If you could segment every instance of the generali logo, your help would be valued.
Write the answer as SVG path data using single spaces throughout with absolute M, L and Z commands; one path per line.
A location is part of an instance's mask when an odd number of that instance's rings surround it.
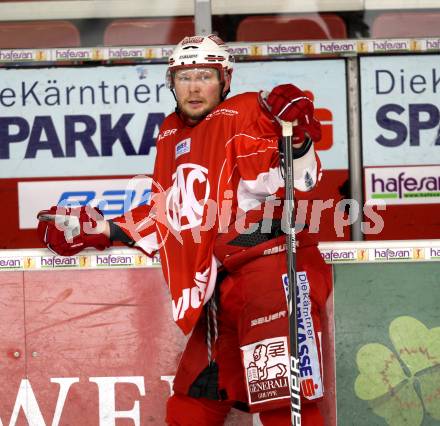
M 241 348 L 243 355 L 247 378 L 247 389 L 251 403 L 259 403 L 276 399 L 284 398 L 289 396 L 288 352 L 286 337 L 278 337 L 264 340 Z

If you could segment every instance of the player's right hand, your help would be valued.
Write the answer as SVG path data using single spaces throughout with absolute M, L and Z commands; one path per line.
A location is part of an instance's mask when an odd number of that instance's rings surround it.
M 54 206 L 47 210 L 40 211 L 36 217 L 39 221 L 38 228 L 38 235 L 41 242 L 49 249 L 57 254 L 64 256 L 71 256 L 75 255 L 85 248 L 92 247 L 99 250 L 103 250 L 112 244 L 104 232 L 106 222 L 98 209 L 88 206 L 74 208 Z
M 275 87 L 268 95 L 266 101 L 271 113 L 280 120 L 291 122 L 301 119 L 305 119 L 313 117 L 314 109 L 313 103 L 300 88 L 291 84 L 284 84 Z
M 310 98 L 299 88 L 291 84 L 284 84 L 275 87 L 270 93 L 266 92 L 260 92 L 260 100 L 263 105 L 272 115 L 278 122 L 285 121 L 293 123 L 293 144 L 300 144 L 305 141 L 308 137 L 315 142 L 319 141 L 321 137 L 321 127 L 319 122 L 314 117 L 314 105 Z

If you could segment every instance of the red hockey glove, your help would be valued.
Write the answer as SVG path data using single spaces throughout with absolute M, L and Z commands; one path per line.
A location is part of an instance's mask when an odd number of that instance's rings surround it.
M 313 117 L 310 118 L 308 116 L 298 119 L 297 124 L 293 126 L 293 143 L 301 143 L 309 137 L 312 141 L 317 142 L 321 139 L 321 126 L 320 122 Z
M 53 206 L 48 210 L 40 211 L 37 216 L 39 221 L 38 228 L 38 235 L 42 243 L 46 245 L 49 249 L 58 254 L 64 256 L 71 256 L 75 255 L 85 248 L 92 247 L 99 250 L 103 250 L 111 245 L 109 238 L 102 233 L 104 220 L 101 213 L 98 209 L 89 206 L 73 208 Z
M 272 115 L 279 121 L 280 120 L 291 122 L 297 120 L 297 124 L 293 127 L 294 139 L 294 143 L 300 143 L 304 141 L 307 135 L 315 142 L 321 139 L 321 130 L 320 123 L 313 117 L 314 111 L 313 102 L 306 96 L 304 92 L 297 87 L 291 84 L 283 84 L 275 87 L 262 102 L 269 110 Z
M 304 92 L 297 87 L 291 84 L 283 84 L 275 87 L 269 94 L 266 101 L 272 114 L 281 120 L 292 122 L 305 116 L 313 116 L 314 109 L 312 101 L 306 96 Z

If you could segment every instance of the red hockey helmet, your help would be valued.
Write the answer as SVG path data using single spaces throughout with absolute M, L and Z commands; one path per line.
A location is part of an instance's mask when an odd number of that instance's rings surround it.
M 228 46 L 217 35 L 209 35 L 207 36 L 197 36 L 185 37 L 175 48 L 171 56 L 169 57 L 167 75 L 167 88 L 174 89 L 174 71 L 183 68 L 206 67 L 215 68 L 219 70 L 220 83 L 224 84 L 223 94 L 228 93 L 233 67 L 233 56 L 230 52 Z

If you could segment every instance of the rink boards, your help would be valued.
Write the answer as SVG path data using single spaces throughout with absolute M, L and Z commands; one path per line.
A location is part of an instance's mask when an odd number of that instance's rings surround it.
M 163 424 L 165 404 L 185 339 L 172 321 L 170 302 L 157 259 L 148 260 L 134 250 L 112 249 L 107 254 L 91 252 L 77 258 L 52 257 L 47 251 L 4 251 L 0 253 L 0 419 L 1 425 L 102 425 Z M 330 425 L 376 425 L 388 424 L 380 412 L 392 417 L 406 412 L 417 417 L 422 412 L 424 425 L 436 424 L 435 412 L 430 411 L 430 403 L 439 405 L 436 376 L 440 365 L 437 339 L 440 321 L 437 305 L 440 298 L 439 264 L 435 254 L 440 248 L 438 241 L 388 243 L 389 247 L 372 247 L 373 243 L 322 244 L 323 257 L 334 265 L 334 296 L 328 301 L 324 324 L 325 400 L 323 404 Z M 412 363 L 401 354 L 410 356 L 416 349 L 420 352 L 415 373 L 425 392 L 411 394 L 412 383 L 404 366 L 401 380 L 381 395 L 378 388 L 374 399 L 368 399 L 359 377 L 366 374 L 373 380 L 377 371 L 359 369 L 363 365 L 378 366 L 390 364 L 385 355 L 391 353 L 403 365 Z M 235 411 L 228 421 L 229 425 L 252 425 L 252 417 Z M 408 400 L 398 398 L 403 389 Z M 419 361 L 423 354 L 429 354 L 427 361 Z M 424 334 L 428 337 L 419 341 L 416 337 Z M 376 414 L 378 403 L 383 410 Z

